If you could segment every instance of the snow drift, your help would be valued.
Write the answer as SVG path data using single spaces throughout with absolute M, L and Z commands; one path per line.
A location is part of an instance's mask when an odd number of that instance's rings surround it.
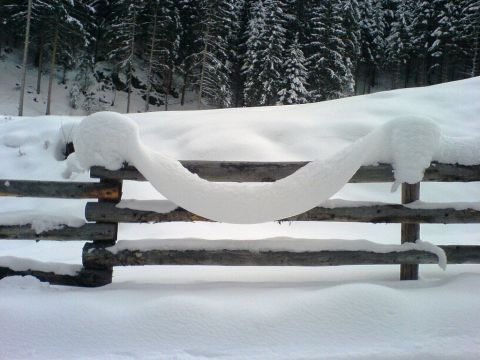
M 305 212 L 325 201 L 341 189 L 362 165 L 383 162 L 391 162 L 395 170 L 396 185 L 403 182 L 414 183 L 421 181 L 425 167 L 429 166 L 439 148 L 441 136 L 438 126 L 431 120 L 412 116 L 393 120 L 366 135 L 327 159 L 313 161 L 289 176 L 273 183 L 219 183 L 206 181 L 191 173 L 177 161 L 149 148 L 141 142 L 138 124 L 126 116 L 111 112 L 100 112 L 84 118 L 75 131 L 73 140 L 76 151 L 74 156 L 83 168 L 87 169 L 97 164 L 112 170 L 119 169 L 125 161 L 134 165 L 161 194 L 178 205 L 201 216 L 221 222 L 238 223 L 259 223 L 281 219 Z

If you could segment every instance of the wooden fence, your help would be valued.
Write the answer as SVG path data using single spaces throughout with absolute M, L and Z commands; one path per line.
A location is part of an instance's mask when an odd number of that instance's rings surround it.
M 74 199 L 97 199 L 97 202 L 88 202 L 85 209 L 86 224 L 78 228 L 65 226 L 59 229 L 36 233 L 31 225 L 13 226 L 0 226 L 0 239 L 22 239 L 72 241 L 90 241 L 85 244 L 82 255 L 83 269 L 74 275 L 64 275 L 32 269 L 18 270 L 0 266 L 0 277 L 15 275 L 32 275 L 55 284 L 87 286 L 100 286 L 112 282 L 113 267 L 131 265 L 244 265 L 275 266 L 284 265 L 303 266 L 401 264 L 400 279 L 418 279 L 418 264 L 437 263 L 437 257 L 430 252 L 416 250 L 397 252 L 379 253 L 364 251 L 316 251 L 294 252 L 270 250 L 266 251 L 232 250 L 155 249 L 142 251 L 133 249 L 111 250 L 117 241 L 118 222 L 161 222 L 182 221 L 210 221 L 180 208 L 164 213 L 115 207 L 122 197 L 122 180 L 146 181 L 134 167 L 127 166 L 117 171 L 110 171 L 100 167 L 92 167 L 90 176 L 100 182 L 69 182 L 0 180 L 0 196 L 17 196 Z M 411 185 L 402 184 L 402 204 L 382 204 L 358 205 L 353 202 L 345 202 L 335 207 L 318 207 L 284 220 L 289 221 L 325 221 L 387 223 L 401 223 L 401 243 L 418 240 L 421 223 L 439 224 L 480 223 L 480 211 L 473 208 L 457 209 L 453 207 L 436 208 L 427 206 L 417 208 L 406 205 L 420 198 L 420 183 Z M 307 163 L 303 162 L 274 163 L 242 162 L 181 161 L 187 169 L 205 179 L 213 181 L 260 182 L 270 182 L 288 176 Z M 468 166 L 434 163 L 425 171 L 424 182 L 463 182 L 480 181 L 480 166 Z M 364 166 L 351 178 L 350 183 L 373 183 L 394 181 L 393 172 L 391 165 L 381 164 L 377 166 Z M 456 245 L 440 246 L 446 253 L 449 264 L 480 263 L 480 246 Z

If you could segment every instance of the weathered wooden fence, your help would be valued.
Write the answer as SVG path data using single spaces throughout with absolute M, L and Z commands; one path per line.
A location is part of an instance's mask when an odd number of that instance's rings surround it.
M 307 266 L 386 264 L 401 264 L 400 279 L 418 279 L 418 264 L 437 263 L 437 257 L 429 252 L 416 250 L 397 252 L 379 253 L 364 251 L 307 251 L 303 252 L 231 250 L 224 249 L 212 250 L 183 250 L 167 249 L 137 250 L 133 249 L 111 250 L 117 239 L 118 222 L 160 222 L 183 221 L 210 221 L 180 208 L 164 213 L 116 207 L 121 198 L 123 180 L 146 181 L 135 168 L 127 166 L 117 171 L 111 171 L 94 166 L 89 174 L 100 181 L 95 183 L 0 180 L 0 196 L 25 196 L 67 198 L 96 198 L 98 202 L 88 202 L 85 209 L 86 224 L 79 228 L 66 227 L 37 234 L 29 225 L 17 226 L 0 226 L 0 239 L 21 239 L 79 241 L 91 240 L 85 244 L 82 257 L 83 269 L 74 276 L 52 274 L 32 269 L 17 271 L 0 266 L 0 277 L 12 275 L 32 275 L 52 283 L 87 286 L 100 286 L 111 282 L 113 267 L 131 265 L 243 265 L 276 266 L 282 265 Z M 402 204 L 380 204 L 358 205 L 353 202 L 344 202 L 340 207 L 318 207 L 284 220 L 289 221 L 327 221 L 383 223 L 401 223 L 401 243 L 418 240 L 421 223 L 453 224 L 464 223 L 480 223 L 480 212 L 475 206 L 458 209 L 451 207 L 436 208 L 432 206 L 409 207 L 408 204 L 420 198 L 420 184 L 402 184 Z M 260 182 L 271 182 L 289 175 L 307 163 L 303 162 L 273 163 L 243 162 L 181 161 L 187 169 L 205 179 L 213 181 Z M 480 181 L 480 166 L 468 166 L 433 163 L 425 172 L 423 181 L 462 182 Z M 350 183 L 394 182 L 393 171 L 391 165 L 381 164 L 377 166 L 364 166 L 351 178 Z M 456 245 L 440 246 L 446 252 L 449 264 L 480 263 L 480 246 Z

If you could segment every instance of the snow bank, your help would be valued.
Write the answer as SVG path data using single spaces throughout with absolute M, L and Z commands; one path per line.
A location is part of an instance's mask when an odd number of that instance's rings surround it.
M 209 240 L 194 238 L 151 240 L 135 240 L 131 241 L 125 240 L 118 241 L 115 245 L 108 248 L 111 253 L 117 253 L 123 250 L 138 250 L 142 251 L 153 250 L 177 250 L 181 251 L 192 250 L 246 250 L 254 252 L 271 251 L 306 252 L 327 251 L 362 251 L 378 253 L 397 252 L 401 252 L 413 250 L 426 251 L 435 254 L 438 258 L 440 267 L 445 270 L 447 263 L 446 253 L 441 248 L 430 243 L 419 240 L 415 243 L 405 243 L 401 245 L 393 245 L 381 244 L 366 240 L 307 239 L 280 237 L 275 238 L 252 240 Z
M 83 168 L 87 169 L 97 164 L 112 170 L 120 168 L 124 162 L 135 165 L 139 170 L 162 195 L 182 207 L 201 216 L 217 221 L 233 223 L 260 223 L 290 217 L 306 211 L 326 200 L 341 189 L 355 173 L 362 164 L 386 161 L 393 163 L 397 183 L 405 182 L 412 183 L 422 181 L 424 169 L 428 167 L 439 144 L 440 131 L 435 123 L 430 120 L 412 117 L 391 121 L 350 145 L 328 159 L 313 161 L 289 176 L 273 183 L 218 183 L 206 181 L 191 173 L 177 161 L 150 149 L 141 142 L 138 125 L 127 117 L 116 113 L 102 112 L 87 117 L 80 123 L 74 134 L 75 157 Z
M 31 259 L 21 258 L 10 256 L 0 256 L 0 267 L 6 267 L 11 269 L 15 271 L 24 271 L 33 270 L 45 272 L 52 272 L 61 275 L 70 275 L 74 276 L 81 271 L 82 267 L 81 265 L 76 265 L 60 263 L 35 261 Z
M 53 211 L 44 211 L 39 209 L 36 210 L 12 211 L 4 213 L 0 213 L 0 225 L 24 225 L 31 224 L 31 228 L 38 234 L 47 231 L 61 228 L 64 226 L 79 227 L 85 224 L 85 220 L 71 215 L 57 213 Z

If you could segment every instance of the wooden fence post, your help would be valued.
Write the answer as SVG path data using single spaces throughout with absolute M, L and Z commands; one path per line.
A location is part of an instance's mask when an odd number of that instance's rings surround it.
M 401 223 L 401 243 L 410 242 L 414 242 L 419 239 L 420 231 L 420 224 L 416 223 Z M 419 200 L 420 194 L 420 183 L 412 184 L 402 183 L 402 204 L 407 204 Z M 400 280 L 418 280 L 419 264 L 402 264 L 400 270 Z
M 118 222 L 109 224 L 114 225 L 114 232 L 111 241 L 93 241 L 93 244 L 86 244 L 83 251 L 82 260 L 84 268 L 81 275 L 85 286 L 91 286 L 93 287 L 106 285 L 112 282 L 113 268 L 112 266 L 98 266 L 92 267 L 85 262 L 85 252 L 89 248 L 106 247 L 115 245 L 118 235 Z M 105 198 L 99 197 L 98 202 L 103 203 L 107 202 L 116 204 L 120 202 L 122 195 L 122 180 L 105 179 L 101 178 L 99 183 L 110 185 L 119 189 L 116 193 L 119 196 L 112 197 L 111 195 Z

